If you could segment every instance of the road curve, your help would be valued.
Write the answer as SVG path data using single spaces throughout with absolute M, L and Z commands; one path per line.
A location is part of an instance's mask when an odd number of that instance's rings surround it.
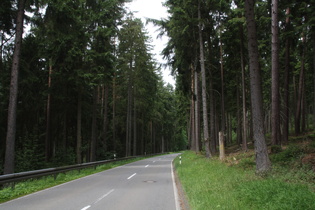
M 0 209 L 7 210 L 98 210 L 179 210 L 179 205 L 175 183 L 172 168 L 172 161 L 179 154 L 171 154 L 142 160 L 112 169 L 63 184 L 1 204 Z

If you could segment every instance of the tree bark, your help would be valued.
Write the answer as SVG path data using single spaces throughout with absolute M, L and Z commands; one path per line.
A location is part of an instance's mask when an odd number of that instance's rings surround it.
M 15 150 L 16 128 L 16 120 L 18 92 L 18 82 L 20 63 L 20 58 L 22 41 L 23 29 L 24 14 L 25 4 L 26 0 L 19 0 L 18 5 L 18 9 L 16 21 L 16 32 L 13 57 L 11 73 L 10 92 L 9 100 L 7 129 L 6 142 L 5 158 L 4 167 L 4 174 L 9 174 L 14 173 L 15 165 Z
M 102 134 L 103 138 L 103 145 L 104 151 L 107 151 L 107 138 L 108 122 L 108 103 L 109 89 L 108 85 L 105 85 L 104 90 L 104 94 L 103 98 L 104 96 L 103 109 L 104 109 L 103 116 L 103 130 Z
M 96 160 L 96 153 L 97 135 L 97 104 L 98 94 L 97 87 L 95 87 L 93 93 L 93 102 L 92 119 L 91 137 L 90 148 L 90 161 L 93 162 Z
M 211 41 L 209 33 L 207 37 L 208 45 L 208 57 L 210 65 L 209 64 L 209 69 L 210 77 L 208 81 L 209 81 L 209 101 L 210 115 L 210 138 L 211 142 L 210 143 L 210 150 L 213 155 L 216 151 L 216 147 L 217 137 L 216 132 L 217 134 L 216 127 L 216 117 L 215 104 L 216 100 L 213 87 L 212 69 L 211 60 L 211 52 L 212 48 Z
M 194 69 L 191 63 L 191 106 L 190 110 L 191 116 L 190 131 L 191 135 L 190 144 L 190 148 L 192 151 L 196 151 L 196 134 L 195 130 L 196 126 L 195 115 L 196 115 L 195 110 L 196 99 L 195 92 L 195 82 L 194 78 L 195 74 L 194 73 Z
M 305 53 L 305 39 L 304 34 L 302 38 L 303 49 L 301 61 L 301 69 L 299 78 L 299 82 L 298 93 L 296 110 L 295 117 L 295 134 L 297 135 L 301 133 L 301 112 L 303 104 L 302 105 L 303 95 L 303 91 L 304 73 Z
M 220 154 L 219 156 L 220 160 L 224 160 L 225 158 L 225 150 L 224 143 L 225 145 L 224 140 L 224 134 L 221 130 L 219 133 L 219 148 Z
M 271 119 L 272 123 L 271 129 L 272 129 L 271 141 L 273 145 L 280 145 L 280 103 L 279 82 L 279 46 L 278 13 L 278 0 L 272 0 L 272 22 L 271 20 L 272 26 L 272 30 L 271 28 L 272 34 L 272 71 L 271 75 L 272 81 L 272 115 Z
M 246 104 L 246 89 L 245 74 L 244 55 L 243 47 L 244 45 L 243 26 L 241 25 L 240 25 L 240 38 L 241 42 L 240 51 L 241 60 L 242 78 L 242 102 L 243 120 L 243 124 L 242 147 L 243 151 L 245 151 L 246 152 L 248 148 L 247 147 L 247 123 L 246 111 L 247 113 Z
M 313 85 L 314 89 L 314 95 L 312 96 L 314 97 L 313 101 L 314 99 L 313 104 L 313 127 L 315 127 L 315 25 L 313 28 L 313 79 L 314 87 Z
M 50 159 L 52 154 L 51 153 L 52 146 L 51 139 L 51 132 L 50 134 L 51 128 L 51 96 L 50 92 L 51 84 L 52 66 L 52 59 L 50 59 L 49 62 L 49 67 L 48 84 L 48 90 L 49 92 L 47 98 L 46 115 L 46 128 L 45 145 L 45 158 L 47 163 Z
M 195 151 L 198 152 L 200 151 L 200 127 L 199 112 L 200 114 L 199 107 L 199 102 L 200 98 L 199 89 L 199 76 L 198 72 L 197 72 L 195 67 L 194 66 L 194 70 L 195 90 L 195 125 Z
M 204 60 L 204 51 L 202 33 L 202 25 L 200 21 L 201 21 L 201 15 L 200 0 L 199 0 L 198 9 L 199 29 L 199 33 L 200 53 L 200 63 L 201 67 L 202 85 L 202 91 L 203 111 L 203 123 L 204 131 L 203 129 L 205 146 L 206 153 L 206 157 L 209 158 L 212 156 L 210 150 L 209 144 L 210 140 L 209 137 L 208 118 L 207 102 L 206 83 L 205 65 Z
M 137 122 L 136 118 L 137 119 L 136 105 L 136 101 L 135 97 L 133 101 L 134 105 L 134 112 L 133 127 L 133 137 L 134 135 L 133 140 L 133 156 L 136 156 L 137 154 Z
M 82 94 L 81 87 L 78 94 L 77 117 L 77 138 L 76 155 L 77 164 L 83 163 L 82 162 L 81 150 L 82 144 Z
M 116 154 L 116 73 L 114 73 L 113 83 L 112 87 L 113 85 L 113 91 L 112 112 L 113 112 L 112 115 L 112 126 L 113 138 L 112 142 L 113 140 L 113 150 Z
M 225 134 L 225 102 L 224 85 L 224 73 L 223 56 L 223 50 L 221 36 L 221 30 L 220 32 L 220 36 L 219 40 L 220 44 L 220 61 L 221 79 L 221 126 L 220 130 Z M 223 134 L 223 139 L 225 143 L 224 137 L 225 138 Z
M 289 129 L 289 86 L 290 66 L 290 38 L 288 37 L 286 38 L 285 53 L 285 64 L 284 83 L 284 102 L 283 113 L 284 111 L 283 122 L 283 128 L 282 143 L 285 145 L 289 144 L 288 143 Z M 286 14 L 286 22 L 285 29 L 288 33 L 289 30 L 290 24 L 290 16 L 289 18 L 290 13 L 290 9 L 288 8 L 287 7 Z
M 235 87 L 237 88 L 236 92 L 237 90 L 236 98 L 237 96 L 236 100 L 237 104 L 237 125 L 238 125 L 236 129 L 237 129 L 237 141 L 236 139 L 237 144 L 241 145 L 242 143 L 242 127 L 239 125 L 242 125 L 241 113 L 240 96 L 240 92 L 239 87 Z M 237 80 L 239 80 L 238 77 Z
M 255 142 L 256 164 L 256 173 L 262 173 L 267 172 L 271 167 L 271 163 L 269 159 L 267 147 L 266 143 L 263 122 L 263 109 L 262 92 L 260 70 L 259 65 L 258 42 L 257 43 L 256 26 L 254 12 L 254 0 L 245 0 L 245 12 L 247 25 L 248 41 L 249 60 L 250 74 L 251 98 L 252 111 L 253 133 L 253 137 Z
M 131 148 L 132 130 L 132 113 L 133 87 L 133 81 L 132 77 L 133 77 L 132 69 L 132 65 L 133 61 L 131 60 L 129 64 L 128 81 L 128 85 L 127 108 L 127 112 L 126 131 L 126 157 L 130 156 L 131 154 Z

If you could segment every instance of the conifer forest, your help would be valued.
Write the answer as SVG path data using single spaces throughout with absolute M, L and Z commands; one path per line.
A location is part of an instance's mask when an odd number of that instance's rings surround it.
M 151 40 L 159 37 L 150 37 L 143 22 L 127 11 L 125 4 L 131 0 L 1 0 L 0 21 L 0 175 L 52 167 L 111 159 L 115 156 L 123 157 L 179 151 L 189 149 L 211 158 L 219 154 L 219 133 L 225 145 L 238 144 L 242 150 L 247 151 L 248 147 L 254 145 L 257 172 L 267 172 L 272 164 L 268 155 L 268 145 L 275 149 L 279 146 L 288 144 L 288 135 L 299 135 L 315 128 L 315 0 L 287 1 L 270 0 L 167 0 L 163 3 L 168 12 L 168 18 L 146 20 L 158 28 L 159 36 L 168 36 L 169 40 L 162 53 L 176 81 L 175 87 L 162 81 L 163 67 L 153 58 Z

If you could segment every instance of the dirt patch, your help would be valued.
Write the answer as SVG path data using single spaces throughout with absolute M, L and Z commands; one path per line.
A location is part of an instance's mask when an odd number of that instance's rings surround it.
M 302 159 L 302 162 L 303 164 L 312 165 L 312 168 L 315 173 L 315 153 L 310 153 L 312 154 L 309 154 Z

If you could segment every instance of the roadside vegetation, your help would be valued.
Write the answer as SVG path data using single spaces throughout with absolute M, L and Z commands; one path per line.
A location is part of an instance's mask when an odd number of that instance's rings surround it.
M 314 171 L 315 167 L 315 147 L 314 134 L 308 134 L 298 137 L 290 138 L 290 144 L 285 147 L 276 149 L 270 156 L 272 163 L 272 171 L 262 177 L 255 174 L 255 154 L 250 144 L 248 152 L 240 151 L 238 146 L 232 146 L 227 148 L 227 156 L 223 162 L 216 157 L 210 159 L 206 159 L 203 154 L 197 154 L 192 151 L 186 151 L 181 154 L 182 164 L 179 164 L 179 156 L 175 161 L 175 167 L 184 191 L 191 209 L 195 210 L 214 209 L 293 209 L 315 209 L 315 175 Z
M 26 181 L 20 182 L 11 187 L 7 187 L 0 190 L 0 204 L 10 200 L 42 190 L 55 186 L 87 176 L 123 165 L 140 160 L 145 158 L 137 158 L 109 163 L 99 166 L 94 169 L 94 167 L 80 170 L 80 171 L 76 170 L 65 173 L 60 173 L 54 179 L 54 176 L 49 176 L 43 177 L 39 179 L 31 179 Z

